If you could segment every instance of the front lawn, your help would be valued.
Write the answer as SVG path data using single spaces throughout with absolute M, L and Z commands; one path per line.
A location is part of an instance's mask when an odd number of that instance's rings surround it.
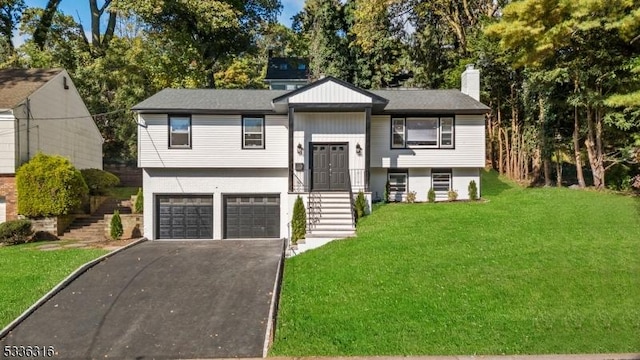
M 640 203 L 637 198 L 586 191 L 551 188 L 523 189 L 504 181 L 492 172 L 483 174 L 482 191 L 486 203 L 384 204 L 359 224 L 357 238 L 334 242 L 286 261 L 275 341 L 270 354 L 278 356 L 472 354 L 599 353 L 639 351 L 640 346 Z
M 43 251 L 35 249 L 35 244 L 0 247 L 0 328 L 3 328 L 72 272 L 85 263 L 107 253 L 107 251 L 96 249 L 68 249 L 49 251 Z

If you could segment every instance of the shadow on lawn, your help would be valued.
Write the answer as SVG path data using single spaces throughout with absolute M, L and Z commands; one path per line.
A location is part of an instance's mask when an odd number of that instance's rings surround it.
M 513 187 L 511 185 L 499 178 L 499 173 L 493 170 L 486 171 L 486 170 L 482 172 L 482 196 L 491 196 L 489 197 L 500 195 L 504 191 Z

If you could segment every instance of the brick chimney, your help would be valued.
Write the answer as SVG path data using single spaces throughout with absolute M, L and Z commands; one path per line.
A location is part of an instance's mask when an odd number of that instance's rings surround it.
M 473 64 L 468 64 L 465 70 L 461 76 L 461 92 L 475 99 L 475 100 L 480 101 L 480 71 L 477 69 L 475 69 Z

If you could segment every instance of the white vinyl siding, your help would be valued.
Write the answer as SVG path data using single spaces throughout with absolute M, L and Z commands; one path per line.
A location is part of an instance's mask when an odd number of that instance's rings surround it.
M 371 136 L 371 166 L 387 168 L 405 168 L 424 167 L 428 168 L 479 167 L 485 167 L 485 121 L 483 115 L 457 115 L 455 119 L 454 142 L 456 148 L 424 148 L 394 149 L 391 145 L 391 116 L 375 115 L 372 117 Z
M 331 81 L 329 81 L 308 89 L 300 93 L 290 97 L 288 100 L 289 104 L 302 103 L 335 103 L 339 104 L 350 103 L 372 103 L 372 98 L 354 90 Z
M 268 115 L 264 117 L 264 129 L 265 149 L 253 151 L 242 150 L 242 115 L 191 115 L 191 148 L 178 151 L 167 149 L 168 135 L 167 126 L 168 118 L 167 114 L 140 114 L 139 118 L 138 135 L 139 148 L 138 159 L 140 167 L 162 168 L 288 168 L 288 120 L 287 115 Z
M 288 201 L 288 171 L 284 169 L 177 169 L 159 169 L 145 168 L 143 172 L 144 212 L 144 236 L 150 239 L 157 239 L 156 228 L 156 195 L 213 195 L 213 239 L 223 239 L 224 220 L 223 197 L 229 194 L 239 195 L 244 194 L 280 194 L 280 203 L 285 205 Z M 291 218 L 287 206 L 281 206 L 280 221 L 280 237 L 287 237 L 287 223 Z
M 0 174 L 10 174 L 15 173 L 16 167 L 16 138 L 15 127 L 16 123 L 12 112 L 11 111 L 0 114 Z

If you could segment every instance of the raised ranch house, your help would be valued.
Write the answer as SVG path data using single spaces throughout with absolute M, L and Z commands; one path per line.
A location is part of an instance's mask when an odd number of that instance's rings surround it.
M 469 66 L 462 76 L 462 90 L 385 90 L 367 91 L 329 76 L 295 90 L 253 90 L 165 89 L 134 107 L 138 114 L 139 167 L 143 168 L 144 208 L 144 236 L 150 239 L 288 238 L 294 200 L 300 195 L 304 200 L 308 216 L 308 238 L 337 238 L 352 235 L 355 229 L 351 211 L 353 195 L 363 190 L 369 202 L 381 199 L 389 181 L 391 200 L 403 200 L 411 190 L 416 192 L 418 201 L 426 201 L 428 189 L 433 188 L 439 199 L 446 199 L 448 190 L 458 190 L 460 200 L 467 198 L 467 187 L 472 179 L 480 186 L 480 170 L 485 164 L 485 114 L 489 108 L 479 102 L 479 71 Z
M 89 168 L 102 169 L 102 147 L 103 139 L 95 123 L 67 72 L 62 69 L 0 69 L 0 222 L 17 219 L 17 197 L 15 177 L 16 170 L 39 152 L 67 157 L 77 169 Z

